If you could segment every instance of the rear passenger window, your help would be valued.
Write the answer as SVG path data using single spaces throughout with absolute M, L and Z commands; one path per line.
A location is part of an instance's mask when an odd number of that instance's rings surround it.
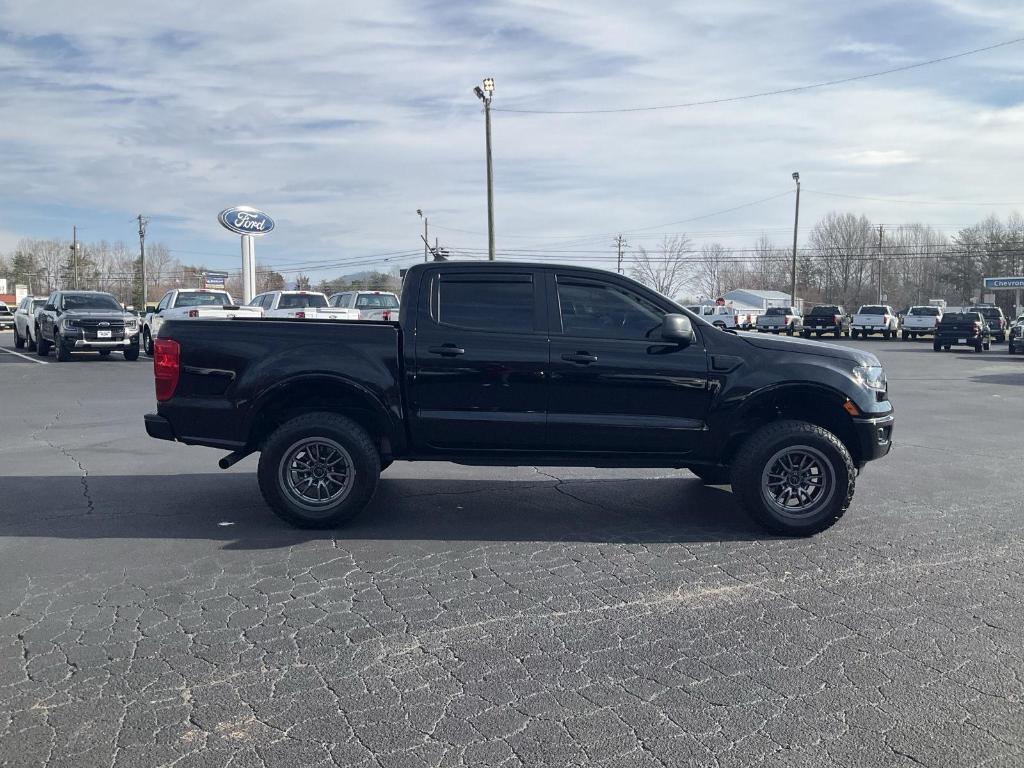
M 511 332 L 532 332 L 534 328 L 534 289 L 531 275 L 491 276 L 484 277 L 451 275 L 442 277 L 439 286 L 436 308 L 436 316 L 439 323 L 470 329 Z

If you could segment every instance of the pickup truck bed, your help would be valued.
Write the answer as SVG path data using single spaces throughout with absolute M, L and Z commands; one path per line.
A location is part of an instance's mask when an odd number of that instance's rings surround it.
M 272 509 L 295 525 L 333 527 L 352 517 L 368 503 L 380 472 L 394 460 L 445 460 L 470 464 L 686 467 L 708 483 L 731 484 L 741 505 L 770 530 L 803 536 L 833 524 L 850 504 L 857 468 L 889 452 L 893 419 L 882 370 L 873 354 L 842 347 L 798 340 L 743 336 L 717 329 L 628 278 L 596 270 L 542 265 L 451 262 L 414 266 L 406 276 L 399 322 L 265 320 L 218 323 L 199 320 L 166 322 L 155 345 L 157 413 L 145 417 L 150 436 L 229 450 L 222 468 L 260 451 L 259 485 Z

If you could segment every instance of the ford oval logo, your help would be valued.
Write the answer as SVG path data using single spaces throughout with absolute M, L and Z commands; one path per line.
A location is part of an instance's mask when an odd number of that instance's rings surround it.
M 273 219 L 265 213 L 257 209 L 247 206 L 236 206 L 222 211 L 217 217 L 222 226 L 231 231 L 243 235 L 263 235 L 273 230 L 275 226 Z

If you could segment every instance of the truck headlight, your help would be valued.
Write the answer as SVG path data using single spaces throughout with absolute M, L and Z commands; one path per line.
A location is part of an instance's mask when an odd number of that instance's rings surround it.
M 887 383 L 883 366 L 878 365 L 862 365 L 854 368 L 852 372 L 855 379 L 863 386 L 873 390 L 883 391 L 887 388 Z

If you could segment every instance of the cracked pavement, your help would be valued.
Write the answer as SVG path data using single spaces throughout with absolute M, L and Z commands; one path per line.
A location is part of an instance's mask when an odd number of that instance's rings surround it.
M 214 464 L 220 452 L 149 440 L 140 419 L 153 405 L 150 363 L 95 359 L 43 366 L 0 354 L 0 499 L 0 765 L 7 766 L 937 766 L 1024 765 L 1024 560 L 1020 416 L 1024 402 L 1024 363 L 997 347 L 989 355 L 933 354 L 928 344 L 853 342 L 876 351 L 888 366 L 898 416 L 895 452 L 864 471 L 850 513 L 834 528 L 808 541 L 767 537 L 735 509 L 728 489 L 705 487 L 686 471 L 468 467 L 397 463 L 385 473 L 372 506 L 350 527 L 334 532 L 294 531 L 272 516 L 258 495 L 254 457 L 223 473 Z

